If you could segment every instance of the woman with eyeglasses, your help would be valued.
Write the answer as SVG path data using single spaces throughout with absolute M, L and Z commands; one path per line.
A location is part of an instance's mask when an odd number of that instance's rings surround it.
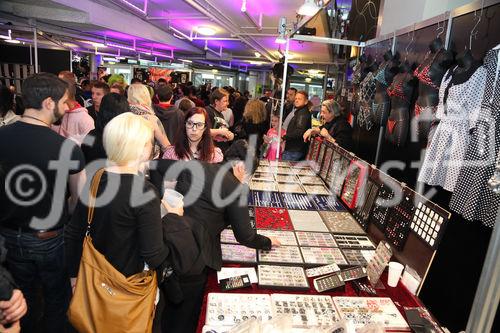
M 174 145 L 168 147 L 163 155 L 163 159 L 180 160 L 192 160 L 194 159 L 211 163 L 220 163 L 223 159 L 223 155 L 221 149 L 214 146 L 210 132 L 211 126 L 208 114 L 204 108 L 199 107 L 195 107 L 188 110 L 184 117 L 184 125 L 178 132 Z

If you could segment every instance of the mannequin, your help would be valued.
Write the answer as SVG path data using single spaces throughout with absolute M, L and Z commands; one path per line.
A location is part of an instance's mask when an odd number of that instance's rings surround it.
M 419 142 L 425 147 L 430 140 L 437 124 L 435 116 L 436 110 L 439 100 L 439 86 L 445 73 L 453 63 L 453 53 L 444 49 L 442 40 L 436 37 L 429 46 L 429 52 L 422 63 L 417 68 L 414 72 L 419 81 L 419 94 L 412 117 L 412 141 Z
M 375 93 L 376 85 L 373 74 L 377 71 L 378 66 L 376 62 L 371 58 L 372 63 L 367 63 L 364 70 L 365 76 L 363 80 L 360 84 L 359 93 L 359 101 L 360 105 L 359 109 L 360 111 L 357 119 L 359 127 L 365 127 L 368 132 L 372 128 L 374 119 L 371 113 L 372 105 Z
M 395 76 L 391 85 L 387 90 L 387 92 L 391 99 L 391 111 L 387 123 L 385 137 L 390 143 L 398 147 L 405 146 L 407 138 L 410 119 L 410 106 L 411 106 L 416 85 L 416 78 L 411 73 L 411 66 L 407 61 L 399 67 L 400 72 Z
M 427 184 L 440 186 L 450 193 L 454 191 L 469 142 L 470 130 L 475 127 L 475 123 L 481 109 L 481 103 L 484 92 L 486 79 L 486 70 L 472 55 L 468 49 L 458 60 L 456 68 L 447 71 L 443 78 L 439 93 L 440 98 L 435 117 L 440 120 L 427 151 L 418 180 Z
M 366 54 L 362 54 L 359 58 L 357 63 L 354 67 L 353 70 L 353 74 L 352 83 L 354 86 L 358 86 L 363 79 L 362 76 L 363 71 L 364 73 L 364 68 L 367 61 L 367 57 Z
M 376 90 L 372 107 L 372 114 L 374 117 L 374 122 L 378 125 L 386 123 L 390 110 L 390 98 L 387 93 L 387 87 L 391 84 L 394 77 L 399 71 L 398 66 L 399 58 L 399 54 L 397 53 L 393 56 L 390 50 L 384 54 L 384 62 L 380 66 L 377 72 L 374 74 L 376 83 Z

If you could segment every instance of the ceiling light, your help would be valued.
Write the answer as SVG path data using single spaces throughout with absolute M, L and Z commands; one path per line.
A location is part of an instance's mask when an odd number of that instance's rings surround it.
M 261 56 L 262 55 L 258 52 L 255 52 L 254 54 L 256 58 L 260 58 Z
M 9 28 L 8 33 L 7 35 L 0 35 L 0 39 L 8 39 L 8 40 L 12 39 L 11 36 L 11 31 Z
M 8 39 L 4 41 L 10 43 L 14 44 L 18 44 L 22 43 L 18 40 L 14 39 Z
M 187 59 L 178 59 L 181 61 L 187 63 L 192 63 L 192 61 Z
M 212 73 L 216 74 L 217 72 L 218 74 L 218 70 L 216 69 L 212 69 Z
M 102 43 L 100 43 L 89 41 L 80 41 L 84 43 L 90 44 L 95 47 L 100 47 L 102 48 L 107 46 Z
M 207 36 L 212 36 L 216 34 L 216 30 L 214 28 L 207 26 L 199 26 L 201 27 L 197 27 L 196 30 L 199 34 Z
M 307 77 L 306 79 L 305 77 L 305 82 L 309 83 L 313 80 L 311 78 Z
M 317 75 L 320 71 L 317 69 L 310 69 L 308 70 L 309 74 L 313 75 Z
M 305 0 L 304 4 L 300 7 L 297 13 L 300 15 L 307 16 L 312 16 L 316 14 L 320 9 L 320 7 L 316 4 L 315 0 Z
M 275 43 L 280 44 L 286 44 L 286 40 L 285 37 L 280 35 L 280 36 L 277 37 L 275 41 Z

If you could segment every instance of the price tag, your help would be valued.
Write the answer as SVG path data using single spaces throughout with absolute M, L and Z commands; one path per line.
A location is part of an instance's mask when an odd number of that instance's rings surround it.
M 352 102 L 353 98 L 353 94 L 354 95 L 351 91 L 350 93 L 349 91 L 347 100 L 350 102 Z
M 344 87 L 341 92 L 341 96 L 344 97 L 345 97 L 346 93 L 346 89 Z

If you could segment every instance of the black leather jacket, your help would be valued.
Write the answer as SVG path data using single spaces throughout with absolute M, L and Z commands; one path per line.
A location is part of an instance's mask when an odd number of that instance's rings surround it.
M 308 148 L 308 143 L 304 142 L 303 138 L 303 134 L 311 127 L 311 115 L 306 105 L 300 109 L 296 110 L 294 116 L 291 120 L 288 126 L 287 132 L 285 138 L 286 142 L 285 149 L 286 151 L 295 152 L 301 152 L 306 153 Z

